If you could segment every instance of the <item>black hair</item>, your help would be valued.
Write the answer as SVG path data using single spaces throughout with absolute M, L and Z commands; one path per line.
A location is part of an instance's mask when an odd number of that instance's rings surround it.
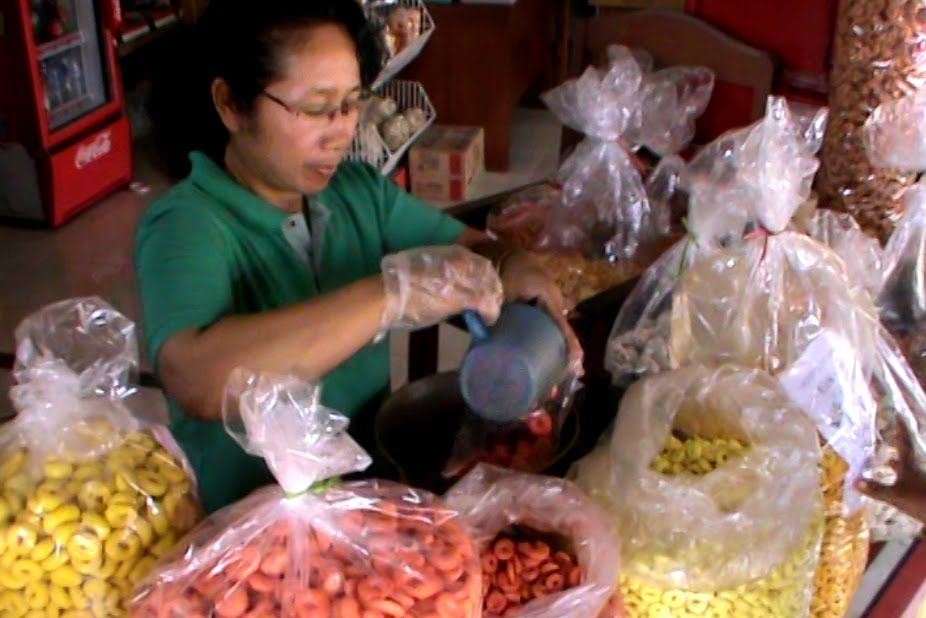
M 228 135 L 213 105 L 210 87 L 215 78 L 222 78 L 229 86 L 233 103 L 243 114 L 251 111 L 258 96 L 269 84 L 282 77 L 282 54 L 306 28 L 322 24 L 341 25 L 355 44 L 363 87 L 369 87 L 382 67 L 385 55 L 379 30 L 366 18 L 358 0 L 211 0 L 205 12 L 172 61 L 167 61 L 161 85 L 155 83 L 150 108 L 157 132 L 156 136 L 171 173 L 182 176 L 188 168 L 185 157 L 190 150 L 201 150 L 218 162 L 222 161 Z

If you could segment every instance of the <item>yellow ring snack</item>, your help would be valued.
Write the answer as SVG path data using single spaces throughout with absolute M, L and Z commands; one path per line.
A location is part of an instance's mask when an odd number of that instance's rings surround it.
M 849 465 L 829 447 L 825 447 L 821 464 L 824 505 L 826 516 L 820 559 L 815 580 L 815 589 L 811 606 L 811 617 L 816 618 L 840 618 L 847 614 L 852 599 L 859 586 L 867 564 L 869 545 L 869 534 L 864 509 L 846 518 L 842 513 L 844 481 Z
M 44 474 L 47 479 L 66 480 L 73 474 L 73 466 L 69 463 L 53 458 L 46 461 L 44 465 Z
M 625 394 L 610 445 L 597 448 L 577 466 L 576 478 L 615 518 L 622 540 L 620 590 L 631 618 L 714 616 L 778 618 L 799 618 L 808 616 L 824 523 L 819 467 L 821 455 L 814 425 L 768 373 L 725 365 L 718 367 L 692 365 L 638 381 Z
M 126 604 L 134 584 L 146 576 L 154 566 L 199 519 L 199 509 L 184 467 L 147 432 L 135 432 L 126 437 L 123 444 L 96 459 L 80 461 L 57 455 L 33 461 L 25 448 L 2 454 L 0 462 L 0 616 L 119 618 L 127 616 Z
M 32 582 L 25 587 L 24 596 L 29 607 L 33 609 L 44 609 L 49 605 L 50 599 L 50 592 L 47 584 L 40 582 Z

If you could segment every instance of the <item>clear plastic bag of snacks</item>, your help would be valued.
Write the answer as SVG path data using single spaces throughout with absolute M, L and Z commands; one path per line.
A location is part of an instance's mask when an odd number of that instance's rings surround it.
M 548 222 L 551 210 L 561 199 L 561 190 L 548 182 L 523 189 L 509 197 L 489 213 L 486 226 L 487 232 L 496 239 L 512 244 L 526 250 L 532 250 L 537 247 Z
M 926 171 L 926 88 L 918 88 L 913 92 L 881 104 L 871 114 L 866 121 L 863 130 L 863 139 L 869 162 L 875 167 L 915 171 Z
M 891 393 L 907 393 L 905 400 L 912 400 L 913 406 L 905 406 L 908 414 L 912 415 L 914 409 L 924 409 L 926 401 L 919 402 L 910 372 L 898 358 L 905 355 L 913 372 L 919 376 L 923 356 L 917 353 L 923 339 L 914 326 L 916 322 L 898 319 L 913 303 L 901 301 L 903 293 L 883 296 L 879 307 L 883 321 L 894 328 L 897 348 L 883 330 L 878 344 L 881 349 L 880 369 L 874 377 L 874 391 L 878 412 L 876 421 L 877 433 L 876 448 L 869 476 L 878 483 L 894 483 L 890 462 L 897 456 L 890 445 L 898 417 Z M 895 267 L 883 271 L 881 265 L 884 253 L 877 241 L 863 232 L 851 215 L 822 209 L 814 211 L 808 222 L 797 227 L 833 249 L 846 264 L 850 281 L 863 287 L 874 297 L 880 294 L 884 278 L 893 279 L 893 290 L 898 293 L 904 286 L 894 275 Z M 840 551 L 824 552 L 824 559 L 829 554 L 856 555 L 854 563 L 862 566 L 851 566 L 847 574 L 832 564 L 829 569 L 831 582 L 841 582 L 839 587 L 845 592 L 848 582 L 855 581 L 861 576 L 867 551 L 863 542 L 863 527 L 856 517 L 846 518 L 841 525 L 828 525 L 824 548 L 835 547 Z M 866 497 L 862 499 L 871 540 L 878 542 L 912 538 L 918 535 L 923 527 L 921 523 L 883 502 Z M 910 230 L 907 226 L 916 218 L 916 200 L 895 232 L 891 262 L 898 263 L 897 256 L 905 253 L 901 246 L 910 243 Z M 837 499 L 831 501 L 827 511 L 837 515 L 841 508 L 843 494 L 840 487 Z M 847 470 L 846 462 L 828 449 L 824 460 L 825 465 L 835 459 L 842 470 Z M 838 543 L 832 538 L 840 530 L 847 539 Z M 842 615 L 830 604 L 828 615 Z M 835 604 L 849 607 L 847 600 Z
M 562 187 L 562 200 L 551 211 L 539 244 L 540 249 L 577 251 L 589 258 L 617 260 L 634 257 L 639 249 L 667 234 L 670 222 L 668 210 L 661 203 L 657 209 L 648 201 L 638 163 L 631 150 L 649 143 L 663 155 L 684 147 L 693 134 L 693 121 L 703 111 L 713 85 L 713 75 L 701 67 L 679 67 L 649 75 L 627 47 L 611 46 L 608 50 L 608 68 L 589 67 L 580 77 L 566 82 L 543 95 L 543 100 L 564 124 L 584 134 L 585 138 L 562 164 L 556 179 Z
M 785 99 L 773 97 L 769 99 L 765 117 L 751 126 L 726 133 L 699 152 L 666 191 L 670 195 L 681 192 L 688 196 L 687 235 L 648 269 L 622 307 L 613 327 L 607 346 L 605 365 L 617 385 L 625 386 L 641 376 L 672 366 L 668 351 L 669 329 L 674 293 L 680 279 L 689 267 L 725 247 L 739 245 L 750 230 L 763 225 L 780 232 L 787 224 L 792 214 L 808 200 L 814 171 L 818 163 L 814 154 L 820 146 L 826 113 L 794 114 Z
M 620 534 L 622 558 L 621 592 L 630 616 L 674 615 L 679 612 L 749 615 L 756 609 L 764 616 L 796 617 L 808 614 L 822 526 L 822 512 L 819 465 L 821 454 L 813 425 L 771 376 L 760 371 L 726 366 L 715 368 L 692 366 L 645 378 L 632 386 L 624 397 L 609 444 L 602 444 L 573 471 L 578 483 L 614 515 Z
M 520 618 L 594 617 L 604 610 L 616 592 L 619 567 L 619 545 L 607 513 L 570 481 L 510 471 L 487 465 L 478 465 L 445 495 L 448 506 L 459 512 L 461 520 L 473 535 L 482 557 L 486 617 L 500 616 L 516 609 Z
M 824 209 L 817 209 L 812 214 L 805 229 L 799 229 L 834 250 L 845 263 L 851 282 L 862 287 L 873 297 L 877 296 L 882 286 L 882 261 L 883 251 L 879 242 L 874 238 L 866 234 L 851 215 Z
M 690 363 L 730 363 L 762 369 L 782 378 L 789 393 L 815 421 L 822 434 L 850 464 L 853 472 L 846 480 L 848 487 L 857 479 L 874 447 L 875 402 L 871 390 L 871 380 L 875 369 L 878 321 L 870 296 L 861 288 L 850 285 L 845 265 L 834 252 L 817 241 L 796 232 L 785 232 L 772 236 L 764 236 L 714 254 L 689 268 L 675 290 L 670 328 L 669 352 L 673 364 L 680 366 Z M 849 487 L 847 498 L 857 498 L 857 493 Z M 848 507 L 853 510 L 859 505 L 854 499 Z
M 320 386 L 292 376 L 254 374 L 241 369 L 234 371 L 227 389 L 223 415 L 226 427 L 247 452 L 264 457 L 280 485 L 268 486 L 212 515 L 159 564 L 155 572 L 140 585 L 133 601 L 133 616 L 178 618 L 196 616 L 301 618 L 305 616 L 416 616 L 479 617 L 482 599 L 479 560 L 473 543 L 452 512 L 432 495 L 393 483 L 377 481 L 338 482 L 337 476 L 365 469 L 371 458 L 347 435 L 348 419 L 320 405 Z
M 870 123 L 872 114 L 882 104 L 889 105 L 924 83 L 926 68 L 922 55 L 926 32 L 926 24 L 920 12 L 922 5 L 918 0 L 841 0 L 837 11 L 833 36 L 832 70 L 829 77 L 831 119 L 823 149 L 823 167 L 816 182 L 823 206 L 850 213 L 867 232 L 885 243 L 902 211 L 902 192 L 916 181 L 916 174 L 909 167 L 885 169 L 886 160 L 873 161 L 866 151 L 866 123 Z
M 705 111 L 710 101 L 714 84 L 714 73 L 707 68 L 683 66 L 670 67 L 653 72 L 640 65 L 644 72 L 636 118 L 628 131 L 627 141 L 632 144 L 645 147 L 661 157 L 677 154 L 686 148 L 695 136 L 695 122 Z
M 922 180 L 905 192 L 904 200 L 904 213 L 884 250 L 883 263 L 883 284 L 878 300 L 881 317 L 895 335 L 903 337 L 925 328 L 926 318 L 926 180 Z
M 73 610 L 83 617 L 108 618 L 124 615 L 131 589 L 201 516 L 190 466 L 165 427 L 144 424 L 124 403 L 136 391 L 132 381 L 139 364 L 134 324 L 99 298 L 78 298 L 53 304 L 26 318 L 16 330 L 17 354 L 11 396 L 18 415 L 0 430 L 0 615 L 25 617 L 29 611 L 52 615 Z

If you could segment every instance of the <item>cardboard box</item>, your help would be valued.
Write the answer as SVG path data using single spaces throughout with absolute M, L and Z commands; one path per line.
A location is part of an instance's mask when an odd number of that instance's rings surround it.
M 471 184 L 476 175 L 485 169 L 484 156 L 484 130 L 480 127 L 459 127 L 438 125 L 430 128 L 409 151 L 409 169 L 411 177 L 411 193 L 421 199 L 438 203 L 449 203 L 461 201 L 468 197 Z

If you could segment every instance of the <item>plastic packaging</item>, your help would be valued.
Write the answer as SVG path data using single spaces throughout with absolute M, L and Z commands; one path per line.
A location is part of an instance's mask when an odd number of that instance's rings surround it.
M 521 618 L 595 618 L 605 607 L 616 591 L 619 568 L 619 545 L 606 513 L 569 481 L 508 471 L 493 466 L 479 465 L 455 485 L 445 496 L 448 506 L 459 512 L 462 521 L 472 533 L 479 549 L 484 553 L 498 534 L 512 527 L 522 527 L 563 538 L 584 572 L 584 581 L 579 585 L 531 602 L 516 614 Z
M 382 319 L 383 329 L 396 328 L 422 328 L 436 324 L 446 317 L 460 313 L 464 309 L 478 310 L 488 323 L 493 323 L 498 317 L 503 298 L 502 284 L 494 265 L 487 259 L 461 246 L 452 245 L 443 247 L 425 247 L 388 255 L 381 261 L 386 300 L 386 308 Z
M 138 588 L 133 604 L 133 617 L 260 616 L 291 618 L 320 615 L 359 616 L 365 611 L 391 616 L 479 617 L 481 608 L 480 567 L 472 540 L 457 522 L 455 514 L 431 495 L 393 483 L 374 481 L 337 483 L 337 476 L 364 469 L 370 462 L 369 456 L 346 434 L 348 419 L 320 405 L 320 387 L 291 376 L 253 374 L 239 368 L 231 377 L 223 410 L 226 427 L 247 452 L 264 457 L 280 484 L 266 487 L 215 513 L 182 542 Z
M 94 618 L 110 618 L 123 615 L 133 584 L 148 573 L 158 559 L 201 518 L 191 471 L 182 453 L 164 426 L 149 426 L 132 413 L 124 402 L 136 390 L 131 381 L 139 362 L 134 325 L 101 299 L 89 297 L 63 301 L 46 307 L 26 318 L 16 330 L 17 355 L 11 396 L 18 415 L 0 429 L 0 615 L 24 616 L 31 610 L 48 616 L 69 608 Z
M 851 215 L 822 209 L 813 212 L 806 224 L 797 228 L 832 248 L 846 264 L 850 281 L 863 287 L 875 297 L 880 293 L 885 275 L 891 278 L 892 268 L 883 273 L 881 265 L 884 252 L 877 241 L 863 232 Z M 853 560 L 846 561 L 848 573 L 834 563 L 826 567 L 833 592 L 828 596 L 836 598 L 823 615 L 843 615 L 847 607 L 846 590 L 855 589 L 864 569 L 865 543 L 864 529 L 857 515 L 850 518 L 828 520 L 824 547 L 835 548 L 832 552 L 824 551 L 824 562 L 829 555 L 858 556 Z M 896 417 L 890 394 L 894 392 L 912 392 L 908 381 L 901 380 L 884 388 L 877 387 L 883 380 L 876 375 L 874 393 L 879 399 L 877 424 L 878 432 L 877 447 L 870 475 L 879 482 L 894 483 L 889 464 L 895 455 L 888 446 L 892 441 L 890 436 Z M 877 542 L 914 538 L 922 530 L 923 524 L 887 504 L 864 496 L 862 501 L 871 540 Z M 915 373 L 919 356 L 913 351 L 921 339 L 915 329 L 896 319 L 897 310 L 885 311 L 885 302 L 890 305 L 891 298 L 888 294 L 882 301 L 880 309 L 882 317 L 894 313 L 895 319 L 887 322 L 898 330 L 895 335 Z M 896 229 L 892 262 L 897 262 L 896 254 L 904 254 L 900 246 L 909 243 L 909 229 L 902 222 L 915 220 L 915 200 Z M 842 492 L 828 508 L 831 516 L 838 514 L 841 507 Z M 896 352 L 886 351 L 880 363 L 889 366 L 897 356 Z M 846 463 L 828 450 L 825 465 L 833 458 L 839 459 L 839 466 L 845 469 Z M 900 293 L 900 280 L 894 279 L 895 290 Z M 890 350 L 892 344 L 885 342 L 883 347 Z M 909 191 L 919 192 L 919 184 Z M 838 533 L 846 540 L 836 540 Z M 903 296 L 902 292 L 895 297 L 899 301 Z M 820 594 L 819 598 L 826 598 L 828 594 Z M 922 223 L 913 223 L 915 229 Z M 822 575 L 818 579 L 822 586 Z
M 869 161 L 874 167 L 916 171 L 926 171 L 926 88 L 921 87 L 911 93 L 883 103 L 875 108 L 864 124 L 864 142 Z
M 639 146 L 644 146 L 661 157 L 677 154 L 686 148 L 695 136 L 695 122 L 704 112 L 709 104 L 714 84 L 714 73 L 705 67 L 688 67 L 684 66 L 670 67 L 653 72 L 640 65 L 644 72 L 640 101 L 637 110 L 638 118 L 632 123 L 627 138 L 629 143 Z
M 814 155 L 821 142 L 826 115 L 822 110 L 807 114 L 793 114 L 783 98 L 770 97 L 764 119 L 748 127 L 726 133 L 703 149 L 680 171 L 671 169 L 666 172 L 670 179 L 662 195 L 686 194 L 688 199 L 687 235 L 649 268 L 620 310 L 607 343 L 605 365 L 617 385 L 626 386 L 640 376 L 672 366 L 668 351 L 669 329 L 674 293 L 680 279 L 689 267 L 725 247 L 739 245 L 749 231 L 760 227 L 780 231 L 786 227 L 790 218 L 810 198 L 810 185 L 818 163 Z M 670 181 L 677 173 L 678 181 Z
M 923 329 L 926 318 L 926 181 L 921 181 L 909 189 L 904 196 L 904 214 L 885 248 L 883 259 L 883 285 L 878 301 L 882 319 L 897 336 L 905 337 Z
M 851 215 L 824 209 L 817 209 L 813 213 L 804 232 L 815 239 L 831 248 L 844 262 L 851 282 L 862 287 L 874 298 L 879 294 L 883 284 L 882 263 L 883 251 L 879 242 L 874 238 L 865 234 Z
M 551 211 L 561 201 L 561 190 L 549 182 L 529 187 L 515 193 L 490 212 L 487 218 L 487 232 L 494 238 L 517 246 L 526 250 L 534 250 L 540 242 Z
M 539 248 L 558 251 L 577 251 L 587 257 L 615 261 L 634 257 L 638 249 L 668 233 L 669 213 L 665 208 L 654 209 L 647 198 L 641 176 L 632 154 L 633 149 L 646 145 L 661 154 L 670 154 L 684 147 L 692 136 L 694 119 L 703 112 L 713 86 L 713 76 L 708 70 L 698 67 L 678 67 L 648 75 L 628 48 L 612 45 L 608 50 L 607 70 L 590 67 L 578 78 L 568 81 L 543 95 L 543 100 L 562 122 L 587 136 L 559 168 L 557 180 L 562 187 L 562 203 L 552 210 Z
M 878 320 L 872 301 L 864 290 L 850 285 L 845 265 L 834 252 L 809 237 L 793 232 L 784 232 L 778 235 L 758 238 L 740 247 L 722 250 L 688 269 L 675 291 L 670 330 L 670 355 L 673 365 L 692 363 L 732 363 L 762 369 L 782 378 L 790 395 L 813 418 L 822 434 L 850 464 L 852 472 L 846 480 L 848 487 L 857 479 L 874 446 L 876 408 L 869 384 L 876 366 Z M 847 507 L 854 511 L 859 503 L 853 498 Z M 849 488 L 846 497 L 857 498 L 857 492 Z
M 901 169 L 884 169 L 881 164 L 870 161 L 865 150 L 865 125 L 874 109 L 910 93 L 926 78 L 926 66 L 921 59 L 926 24 L 921 15 L 922 4 L 916 0 L 886 0 L 876 3 L 869 0 L 840 0 L 837 18 L 829 98 L 832 111 L 823 152 L 823 167 L 817 182 L 822 206 L 852 214 L 864 229 L 885 242 L 901 213 L 901 197 L 903 190 L 915 182 L 916 176 L 907 166 Z
M 821 475 L 824 511 L 826 516 L 820 551 L 820 560 L 814 582 L 814 593 L 811 605 L 811 617 L 816 618 L 840 618 L 847 615 L 867 565 L 870 540 L 868 523 L 869 515 L 865 507 L 849 515 L 844 515 L 844 480 L 848 472 L 848 465 L 831 447 L 825 447 L 823 453 Z
M 622 593 L 631 616 L 655 616 L 658 604 L 673 609 L 726 611 L 726 615 L 739 615 L 748 606 L 760 608 L 763 616 L 806 616 L 821 533 L 820 450 L 812 424 L 772 377 L 760 371 L 724 366 L 714 369 L 692 366 L 639 380 L 625 394 L 609 444 L 602 445 L 575 467 L 576 481 L 616 517 L 622 549 Z M 707 465 L 704 474 L 667 470 L 658 461 L 667 456 L 673 461 L 689 452 Z M 680 450 L 666 450 L 675 441 L 684 443 Z

